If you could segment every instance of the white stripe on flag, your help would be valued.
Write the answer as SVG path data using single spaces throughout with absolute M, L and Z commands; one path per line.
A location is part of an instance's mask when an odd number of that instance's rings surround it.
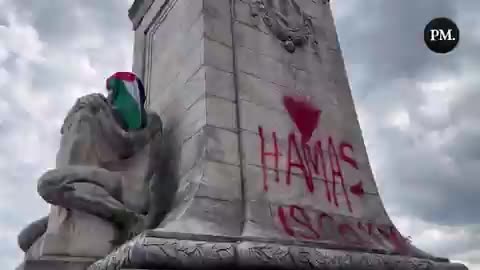
M 141 103 L 138 86 L 136 82 L 137 81 L 130 82 L 126 81 L 122 81 L 124 82 L 128 92 L 134 99 L 136 101 L 139 108 L 140 110 L 141 104 Z

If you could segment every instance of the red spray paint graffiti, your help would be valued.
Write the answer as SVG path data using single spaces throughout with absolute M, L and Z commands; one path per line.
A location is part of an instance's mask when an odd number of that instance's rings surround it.
M 302 144 L 307 143 L 310 139 L 315 129 L 317 128 L 321 111 L 310 104 L 307 101 L 287 96 L 283 98 L 283 103 L 288 113 L 300 132 L 302 136 Z
M 307 188 L 312 194 L 314 190 L 312 174 L 310 172 L 307 168 L 306 163 L 304 157 L 305 157 L 300 150 L 296 142 L 296 138 L 294 133 L 290 133 L 288 137 L 287 171 L 286 182 L 287 185 L 291 185 L 291 179 L 292 169 L 295 168 L 299 169 L 303 173 L 306 183 Z
M 353 206 L 349 196 L 353 195 L 362 198 L 365 194 L 363 182 L 359 180 L 347 188 L 345 181 L 344 165 L 355 170 L 359 170 L 359 165 L 354 156 L 354 147 L 350 143 L 343 141 L 336 143 L 333 137 L 321 132 L 325 138 L 312 138 L 315 131 L 321 127 L 321 119 L 322 111 L 305 100 L 291 97 L 284 97 L 283 104 L 291 119 L 300 134 L 300 138 L 294 131 L 281 137 L 287 139 L 286 143 L 280 141 L 277 131 L 265 131 L 261 125 L 258 129 L 260 140 L 260 156 L 262 168 L 264 192 L 268 191 L 269 187 L 268 170 L 274 170 L 274 185 L 283 184 L 289 187 L 292 183 L 292 174 L 303 176 L 305 188 L 310 194 L 314 194 L 319 187 L 313 180 L 319 178 L 323 180 L 326 200 L 336 207 L 340 207 L 339 196 L 343 196 L 345 204 L 349 212 L 353 212 Z M 277 206 L 276 213 L 279 226 L 284 233 L 292 237 L 308 240 L 332 240 L 350 246 L 391 250 L 404 254 L 408 253 L 408 244 L 393 225 L 376 224 L 371 222 L 366 222 L 353 218 L 348 218 L 342 215 L 333 215 L 320 211 L 307 210 L 297 205 L 290 205 L 286 206 Z M 285 179 L 280 179 L 280 166 L 285 171 Z M 271 149 L 266 149 L 269 141 Z M 285 147 L 282 151 L 281 143 Z
M 324 179 L 325 195 L 329 203 L 333 201 L 334 205 L 339 207 L 337 185 L 340 185 L 341 194 L 345 199 L 346 205 L 349 211 L 353 213 L 353 210 L 348 191 L 355 195 L 360 197 L 364 195 L 364 191 L 362 181 L 348 189 L 345 184 L 345 179 L 340 162 L 343 161 L 354 169 L 358 169 L 358 163 L 353 157 L 354 150 L 352 145 L 346 142 L 342 142 L 336 146 L 332 137 L 328 136 L 326 144 L 322 144 L 321 139 L 311 142 L 311 139 L 314 132 L 319 127 L 321 111 L 306 101 L 301 99 L 296 99 L 292 97 L 285 97 L 283 101 L 287 112 L 301 134 L 300 141 L 294 132 L 289 133 L 286 152 L 286 177 L 285 181 L 286 185 L 291 186 L 292 173 L 300 173 L 303 177 L 305 181 L 305 186 L 308 191 L 313 194 L 315 192 L 314 177 L 318 177 Z M 266 142 L 269 138 L 262 127 L 258 127 L 258 131 L 260 139 L 260 156 L 262 167 L 264 191 L 268 191 L 268 169 L 273 169 L 275 173 L 275 182 L 280 183 L 279 164 L 281 155 L 283 156 L 279 149 L 277 134 L 274 130 L 271 134 L 271 140 L 273 143 L 273 148 L 271 152 L 266 150 Z M 273 168 L 268 168 L 267 163 L 267 159 L 273 159 Z
M 276 132 L 272 132 L 272 136 L 274 147 L 274 151 L 272 152 L 266 152 L 265 147 L 265 140 L 264 136 L 263 129 L 262 127 L 259 127 L 259 134 L 261 142 L 261 162 L 262 164 L 266 164 L 266 157 L 273 157 L 274 159 L 274 166 L 276 174 L 275 181 L 279 182 L 279 158 L 280 154 L 278 148 Z M 268 191 L 268 187 L 266 179 L 267 179 L 267 170 L 266 166 L 263 166 L 264 191 Z
M 307 211 L 301 207 L 294 205 L 288 206 L 281 206 L 277 207 L 277 213 L 281 227 L 285 233 L 291 236 L 307 240 L 336 240 L 346 245 L 359 247 L 392 250 L 401 254 L 408 254 L 408 246 L 407 242 L 400 234 L 393 225 L 376 224 L 371 222 L 354 221 L 354 224 L 320 211 Z

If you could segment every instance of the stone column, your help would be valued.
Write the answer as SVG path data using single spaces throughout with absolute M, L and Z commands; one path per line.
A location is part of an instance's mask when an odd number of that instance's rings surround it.
M 231 26 L 231 9 L 229 1 L 137 1 L 131 10 L 133 19 L 136 24 L 136 33 L 134 70 L 138 75 L 142 73 L 148 94 L 148 107 L 160 114 L 164 123 L 167 137 L 173 148 L 175 175 L 179 182 L 177 202 L 171 212 L 162 223 L 161 230 L 188 233 L 236 236 L 241 234 L 244 216 L 239 150 L 239 143 L 233 58 Z
M 179 184 L 174 207 L 158 227 L 124 246 L 96 264 L 94 269 L 106 269 L 112 266 L 166 268 L 207 266 L 236 268 L 265 266 L 298 269 L 365 269 L 410 269 L 427 266 L 442 269 L 465 269 L 463 265 L 449 264 L 447 260 L 434 257 L 415 248 L 398 232 L 385 211 L 371 170 L 356 113 L 328 0 L 136 0 L 129 13 L 136 33 L 134 71 L 142 76 L 146 85 L 150 109 L 157 111 L 163 118 L 172 150 L 172 167 Z
M 295 206 L 293 214 L 306 212 L 305 217 L 325 212 L 342 220 L 351 219 L 352 224 L 366 216 L 378 223 L 390 223 L 381 203 L 372 175 L 353 103 L 329 6 L 325 2 L 299 1 L 274 1 L 272 6 L 264 6 L 258 1 L 234 1 L 235 7 L 231 7 L 231 1 L 204 0 L 200 1 L 143 1 L 137 12 L 146 11 L 141 21 L 136 24 L 135 72 L 143 75 L 148 93 L 149 107 L 162 115 L 167 131 L 175 135 L 169 137 L 178 152 L 177 175 L 180 182 L 176 206 L 158 230 L 189 233 L 236 236 L 261 236 L 284 239 L 293 237 L 288 227 L 295 231 L 293 238 L 321 232 L 308 233 L 309 228 L 290 218 L 290 206 Z M 288 29 L 279 30 L 269 26 L 265 21 L 276 21 L 275 12 L 284 12 L 293 23 L 300 22 L 299 39 L 305 39 L 301 45 L 293 44 L 294 52 L 289 52 L 288 42 L 275 37 Z M 277 215 L 285 211 L 285 220 Z M 306 156 L 308 148 L 312 154 L 310 159 Z

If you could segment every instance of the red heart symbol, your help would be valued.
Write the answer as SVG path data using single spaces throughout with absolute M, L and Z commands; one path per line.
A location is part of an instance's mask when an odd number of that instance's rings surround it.
M 283 101 L 284 105 L 292 120 L 300 132 L 302 137 L 302 143 L 307 143 L 310 139 L 314 131 L 318 125 L 319 118 L 321 111 L 315 107 L 307 101 L 299 99 L 295 99 L 289 96 L 284 96 Z

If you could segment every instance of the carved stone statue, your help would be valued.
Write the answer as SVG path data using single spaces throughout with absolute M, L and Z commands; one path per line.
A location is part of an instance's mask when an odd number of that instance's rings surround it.
M 145 97 L 142 84 L 133 73 L 116 73 L 107 81 L 108 97 L 98 94 L 92 94 L 79 98 L 67 115 L 61 130 L 62 137 L 55 168 L 44 173 L 38 181 L 38 192 L 43 199 L 53 205 L 63 208 L 67 211 L 80 211 L 100 218 L 112 224 L 117 228 L 113 246 L 120 244 L 146 228 L 154 226 L 152 222 L 158 213 L 165 210 L 157 202 L 151 210 L 149 202 L 154 195 L 150 190 L 154 182 L 160 178 L 162 138 L 162 121 L 156 113 L 144 111 Z M 19 234 L 18 241 L 20 248 L 26 252 L 47 230 L 49 219 L 44 217 L 29 225 Z

